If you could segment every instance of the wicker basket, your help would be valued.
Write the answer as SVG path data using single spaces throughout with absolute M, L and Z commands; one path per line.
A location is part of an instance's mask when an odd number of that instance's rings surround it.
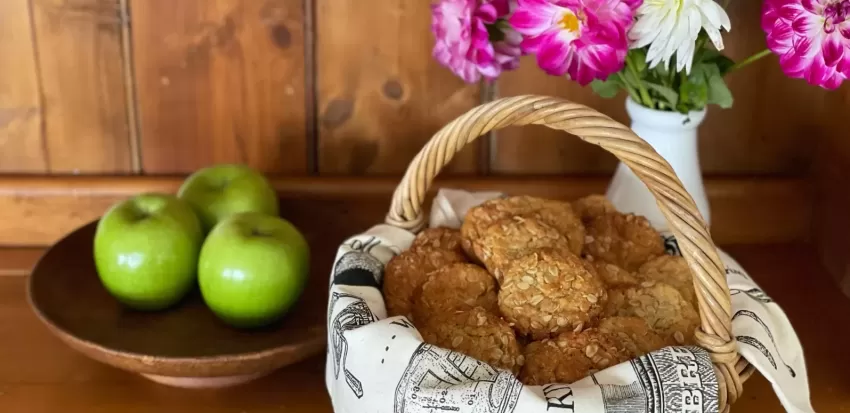
M 696 342 L 711 354 L 719 384 L 719 411 L 726 412 L 742 393 L 742 384 L 755 370 L 738 353 L 735 340 L 731 332 L 731 306 L 724 265 L 712 240 L 707 227 L 690 195 L 686 191 L 670 166 L 655 150 L 624 125 L 588 107 L 562 99 L 543 96 L 526 95 L 500 99 L 474 108 L 442 128 L 414 158 L 394 194 L 390 210 L 386 218 L 388 224 L 416 233 L 425 226 L 423 203 L 431 183 L 440 170 L 468 143 L 487 132 L 509 126 L 534 124 L 568 132 L 609 151 L 632 169 L 656 198 L 659 207 L 666 218 L 694 275 L 701 323 L 695 334 Z

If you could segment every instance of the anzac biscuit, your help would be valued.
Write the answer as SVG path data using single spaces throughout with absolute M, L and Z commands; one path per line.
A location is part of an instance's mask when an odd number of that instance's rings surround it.
M 691 304 L 687 302 L 677 290 L 668 284 L 652 281 L 645 281 L 638 287 L 621 288 L 609 290 L 609 297 L 605 310 L 605 316 L 637 317 L 641 318 L 664 339 L 679 344 L 692 343 L 694 332 L 700 321 L 698 314 Z
M 418 328 L 425 342 L 434 345 L 459 352 L 487 363 L 494 367 L 510 371 L 516 375 L 524 362 L 524 357 L 518 344 L 514 332 L 504 320 L 480 307 L 471 310 L 451 313 L 432 318 L 424 325 Z
M 473 247 L 475 254 L 490 272 L 495 276 L 497 280 L 501 280 L 502 269 L 506 264 L 539 248 L 551 248 L 561 250 L 568 250 L 568 244 L 565 237 L 552 227 L 536 219 L 519 216 L 513 216 L 496 222 L 485 230 Z
M 640 282 L 638 278 L 630 272 L 623 269 L 613 264 L 597 259 L 592 256 L 587 256 L 585 259 L 602 280 L 608 288 L 624 287 L 633 286 L 637 286 Z
M 543 385 L 551 383 L 570 384 L 596 372 L 628 360 L 635 357 L 616 336 L 594 329 L 589 329 L 579 332 L 569 332 L 561 334 L 555 338 L 530 343 L 525 350 L 525 363 L 520 374 L 520 381 L 527 385 Z
M 411 248 L 419 246 L 429 246 L 435 248 L 453 251 L 461 255 L 465 255 L 462 245 L 460 231 L 456 229 L 441 227 L 435 228 L 428 228 L 419 233 L 412 243 Z
M 603 195 L 590 195 L 571 202 L 574 211 L 585 224 L 595 218 L 610 213 L 614 213 L 618 212 L 611 202 Z
M 573 253 L 577 254 L 581 252 L 585 237 L 584 227 L 577 215 L 573 211 L 570 203 L 527 196 L 514 196 L 505 198 L 493 199 L 469 210 L 464 220 L 461 230 L 465 249 L 470 256 L 474 256 L 473 245 L 490 226 L 503 219 L 518 215 L 537 219 L 557 230 L 568 240 L 568 246 Z
M 662 337 L 652 330 L 646 322 L 641 317 L 610 317 L 602 320 L 598 327 L 600 331 L 615 335 L 619 338 L 634 355 L 638 356 L 663 348 L 666 344 Z
M 604 261 L 612 263 L 628 271 L 635 271 L 648 260 L 664 253 L 662 238 L 650 225 L 646 218 L 631 214 L 610 213 L 595 218 L 588 223 L 585 249 L 586 253 Z
M 595 322 L 603 310 L 608 296 L 603 283 L 593 272 L 588 271 L 581 259 L 569 252 L 550 249 L 539 249 L 511 261 L 505 266 L 498 296 L 499 308 L 504 317 L 523 335 L 528 335 L 535 339 L 543 338 L 560 332 L 578 330 Z
M 643 264 L 638 271 L 638 275 L 644 279 L 657 281 L 666 283 L 677 289 L 687 301 L 691 303 L 696 309 L 697 302 L 693 278 L 691 271 L 686 260 L 682 256 L 662 255 Z
M 413 309 L 414 323 L 419 325 L 431 317 L 463 310 L 469 310 L 475 307 L 481 307 L 492 314 L 497 314 L 498 308 L 495 280 L 487 271 L 477 265 L 466 263 L 454 263 L 439 269 L 431 273 L 417 295 Z
M 382 290 L 389 316 L 403 315 L 411 318 L 411 310 L 414 294 L 428 278 L 429 273 L 447 265 L 465 261 L 465 257 L 457 252 L 425 246 L 411 248 L 392 258 L 385 267 Z

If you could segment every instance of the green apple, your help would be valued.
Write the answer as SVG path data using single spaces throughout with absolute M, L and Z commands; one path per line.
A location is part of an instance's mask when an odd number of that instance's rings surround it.
M 210 231 L 217 223 L 233 214 L 243 212 L 258 212 L 278 216 L 278 199 L 274 190 L 262 174 L 244 165 L 223 164 L 200 169 L 187 178 L 178 191 L 178 197 L 186 201 L 193 207 L 200 218 L 205 231 Z
M 189 205 L 172 195 L 150 193 L 138 195 L 118 203 L 109 209 L 98 222 L 94 239 L 94 259 L 99 278 L 109 293 L 129 307 L 141 310 L 158 310 L 171 306 L 181 299 L 193 286 L 196 278 L 197 261 L 203 238 L 200 221 Z
M 220 222 L 208 235 L 201 249 L 198 272 L 200 289 L 205 303 L 223 321 L 233 326 L 247 328 L 267 325 L 282 317 L 297 301 L 303 290 L 308 278 L 310 252 L 306 240 L 296 227 L 284 219 L 256 212 L 234 214 Z

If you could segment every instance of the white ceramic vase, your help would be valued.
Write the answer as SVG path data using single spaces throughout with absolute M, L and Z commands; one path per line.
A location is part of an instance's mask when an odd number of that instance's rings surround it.
M 631 128 L 640 137 L 650 144 L 672 167 L 695 202 L 706 223 L 710 223 L 710 210 L 704 187 L 698 153 L 698 127 L 705 118 L 706 110 L 692 112 L 685 114 L 655 110 L 643 106 L 630 99 L 626 98 L 626 109 L 631 121 Z M 669 230 L 668 223 L 657 206 L 655 199 L 646 187 L 626 165 L 619 163 L 606 195 L 618 210 L 645 216 L 657 230 Z

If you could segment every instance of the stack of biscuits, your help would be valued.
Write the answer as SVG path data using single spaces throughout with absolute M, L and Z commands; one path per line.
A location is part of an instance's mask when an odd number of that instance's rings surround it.
M 669 345 L 691 344 L 699 319 L 695 292 L 690 270 L 682 257 L 665 255 L 662 238 L 644 217 L 620 213 L 602 195 L 593 195 L 569 203 L 521 195 L 491 200 L 469 210 L 460 230 L 434 227 L 419 234 L 410 248 L 387 263 L 382 288 L 389 316 L 406 315 L 421 333 L 425 342 L 466 354 L 501 369 L 515 373 L 524 384 L 571 383 L 597 371 Z

